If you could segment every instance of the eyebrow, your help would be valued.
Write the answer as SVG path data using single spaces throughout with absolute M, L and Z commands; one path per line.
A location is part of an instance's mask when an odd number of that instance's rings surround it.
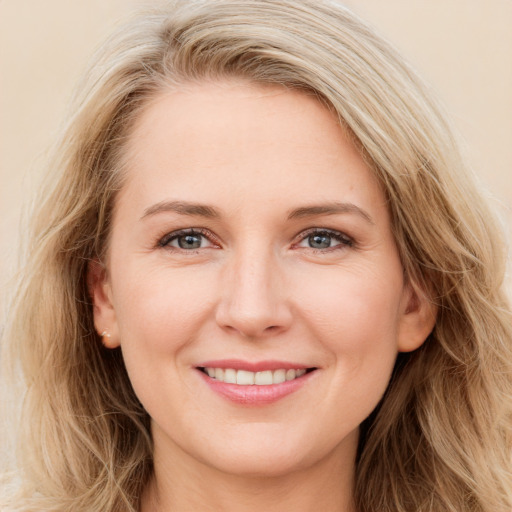
M 337 202 L 330 202 L 325 204 L 302 207 L 291 210 L 288 215 L 289 220 L 307 217 L 341 214 L 355 214 L 361 217 L 373 226 L 374 222 L 371 216 L 364 210 L 353 203 Z
M 210 218 L 219 218 L 220 214 L 216 209 L 210 206 L 202 204 L 186 202 L 187 201 L 162 201 L 145 209 L 144 213 L 141 218 L 141 220 L 147 217 L 164 212 L 173 212 L 181 215 L 194 216 L 198 216 Z
M 325 215 L 346 214 L 355 214 L 361 217 L 372 225 L 375 223 L 372 218 L 365 210 L 352 203 L 334 202 L 324 204 L 301 207 L 291 210 L 288 214 L 288 220 Z M 197 216 L 209 218 L 220 218 L 220 214 L 218 210 L 211 206 L 203 204 L 183 201 L 162 201 L 145 209 L 141 219 L 161 213 L 166 212 L 172 212 L 186 216 Z

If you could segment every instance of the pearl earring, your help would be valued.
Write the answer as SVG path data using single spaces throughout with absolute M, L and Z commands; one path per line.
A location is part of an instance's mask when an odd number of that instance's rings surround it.
M 109 330 L 104 330 L 100 335 L 104 344 L 105 344 L 105 341 L 107 341 L 111 338 L 111 334 L 107 331 Z

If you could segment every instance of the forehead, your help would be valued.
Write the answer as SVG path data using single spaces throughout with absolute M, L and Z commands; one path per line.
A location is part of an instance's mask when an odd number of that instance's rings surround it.
M 146 195 L 146 201 L 156 200 L 160 196 L 170 195 L 185 200 L 209 202 L 241 202 L 240 206 L 258 199 L 266 201 L 291 199 L 307 203 L 314 193 L 318 199 L 334 200 L 341 191 L 356 201 L 383 203 L 383 195 L 373 176 L 350 137 L 341 127 L 335 116 L 313 96 L 278 86 L 266 86 L 227 81 L 186 85 L 181 89 L 162 92 L 147 105 L 131 132 L 126 153 L 127 186 L 121 195 Z

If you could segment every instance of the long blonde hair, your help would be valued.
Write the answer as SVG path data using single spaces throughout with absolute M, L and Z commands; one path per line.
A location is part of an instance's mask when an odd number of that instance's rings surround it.
M 40 196 L 22 281 L 10 312 L 5 338 L 10 358 L 20 361 L 27 388 L 21 427 L 23 499 L 18 496 L 19 510 L 135 511 L 152 471 L 152 444 L 148 417 L 132 390 L 119 350 L 105 350 L 95 332 L 86 280 L 88 262 L 105 254 L 113 203 L 122 183 L 119 167 L 129 129 L 148 101 L 163 88 L 208 78 L 241 77 L 257 83 L 275 83 L 311 93 L 335 112 L 358 146 L 387 194 L 396 240 L 407 279 L 438 305 L 437 325 L 425 344 L 413 353 L 399 355 L 388 390 L 375 412 L 363 423 L 356 470 L 355 498 L 359 512 L 510 512 L 512 508 L 511 432 L 512 412 L 512 331 L 510 310 L 503 291 L 505 257 L 502 236 L 466 168 L 451 131 L 429 91 L 390 46 L 343 6 L 328 0 L 180 0 L 139 16 L 112 37 L 98 54 L 77 97 L 72 117 L 49 167 L 54 178 Z

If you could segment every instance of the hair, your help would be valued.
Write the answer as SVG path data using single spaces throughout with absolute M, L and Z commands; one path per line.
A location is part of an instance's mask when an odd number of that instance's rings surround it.
M 258 84 L 275 84 L 314 95 L 334 112 L 343 128 L 350 134 L 387 196 L 394 234 L 407 281 L 437 305 L 438 315 L 433 332 L 419 350 L 398 356 L 389 387 L 374 413 L 362 424 L 356 468 L 355 497 L 358 512 L 510 512 L 512 508 L 511 461 L 512 431 L 512 322 L 503 284 L 506 256 L 501 232 L 468 170 L 448 123 L 425 85 L 388 43 L 342 5 L 330 0 L 178 0 L 142 14 L 118 31 L 99 51 L 76 98 L 72 116 L 60 140 L 48 171 L 54 178 L 43 191 L 34 221 L 23 277 L 11 309 L 4 341 L 10 345 L 10 360 L 19 360 L 26 385 L 20 433 L 22 490 L 16 510 L 138 511 L 141 494 L 152 474 L 152 443 L 148 415 L 134 394 L 119 349 L 106 350 L 94 328 L 91 301 L 87 286 L 88 262 L 105 257 L 115 196 L 123 185 L 122 156 L 132 126 L 150 100 L 163 91 L 191 82 L 235 78 Z

